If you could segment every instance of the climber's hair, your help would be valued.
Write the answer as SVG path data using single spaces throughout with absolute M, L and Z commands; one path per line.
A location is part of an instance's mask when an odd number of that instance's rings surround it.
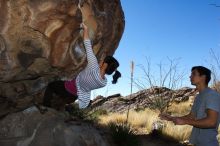
M 114 57 L 110 56 L 106 56 L 104 60 L 104 63 L 107 63 L 108 65 L 105 72 L 107 75 L 111 75 L 114 71 L 115 72 L 113 76 L 113 80 L 112 83 L 115 84 L 116 84 L 119 77 L 121 77 L 121 73 L 118 71 L 117 70 L 118 66 L 119 68 L 119 64 L 118 62 Z

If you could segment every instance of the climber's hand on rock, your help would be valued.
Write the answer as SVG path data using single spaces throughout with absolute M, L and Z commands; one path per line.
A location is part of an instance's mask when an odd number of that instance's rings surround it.
M 82 22 L 83 32 L 83 36 L 84 40 L 89 39 L 90 39 L 89 36 L 89 31 L 87 26 L 83 23 Z

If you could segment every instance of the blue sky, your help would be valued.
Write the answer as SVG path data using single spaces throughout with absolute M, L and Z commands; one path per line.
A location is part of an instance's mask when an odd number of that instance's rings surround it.
M 167 56 L 171 59 L 179 58 L 179 62 L 178 67 L 180 71 L 184 71 L 183 86 L 190 86 L 190 82 L 188 81 L 191 67 L 197 65 L 203 65 L 209 67 L 212 59 L 210 52 L 211 47 L 217 55 L 220 56 L 220 7 L 216 7 L 210 4 L 216 3 L 215 4 L 220 5 L 220 0 L 121 0 L 122 7 L 125 15 L 125 30 L 119 45 L 114 55 L 119 60 L 120 64 L 119 70 L 122 74 L 122 78 L 120 78 L 118 84 L 114 85 L 111 84 L 111 77 L 108 77 L 108 85 L 104 88 L 92 91 L 92 97 L 99 95 L 108 96 L 113 94 L 120 93 L 124 96 L 130 94 L 130 62 L 133 60 L 135 64 L 134 78 L 142 79 L 143 73 L 141 69 L 137 65 L 139 64 L 146 65 L 146 57 L 150 58 L 153 73 L 157 77 L 157 64 L 161 62 L 165 68 L 167 63 Z M 138 90 L 134 85 L 133 92 L 137 92 Z

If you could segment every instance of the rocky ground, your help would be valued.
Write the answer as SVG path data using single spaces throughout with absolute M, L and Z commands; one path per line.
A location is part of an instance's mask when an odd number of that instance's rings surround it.
M 22 111 L 8 115 L 0 120 L 0 145 L 3 146 L 110 146 L 109 142 L 102 131 L 97 129 L 90 123 L 82 120 L 78 118 L 72 119 L 70 121 L 70 116 L 64 112 L 59 112 L 53 109 L 49 109 L 43 114 L 39 112 L 39 109 L 34 106 L 26 109 Z
M 33 105 L 28 108 L 8 114 L 1 118 L 0 123 L 0 145 L 5 146 L 10 146 L 14 145 L 21 146 L 62 146 L 67 146 L 71 145 L 78 146 L 105 146 L 114 145 L 114 143 L 110 136 L 109 132 L 105 128 L 98 126 L 92 122 L 88 122 L 83 120 L 76 116 L 69 121 L 70 116 L 67 112 L 61 111 L 57 111 L 53 109 L 49 109 L 45 113 L 41 113 L 38 106 Z M 102 97 L 98 97 L 93 101 L 91 106 L 93 110 L 102 109 L 106 110 L 108 112 L 121 112 L 126 111 L 129 104 L 131 109 L 137 108 L 137 106 L 143 108 L 148 107 L 149 103 L 149 98 L 152 99 L 157 96 L 154 95 L 160 95 L 164 97 L 164 99 L 168 99 L 171 94 L 176 96 L 174 98 L 176 102 L 186 101 L 190 96 L 194 96 L 197 92 L 193 89 L 189 88 L 183 88 L 179 90 L 173 91 L 166 88 L 162 88 L 154 87 L 154 88 L 143 90 L 128 96 L 123 97 L 119 95 L 113 95 L 106 98 Z M 159 146 L 163 145 L 164 146 L 168 145 L 171 146 L 183 146 L 178 142 L 169 138 L 165 138 L 161 135 L 154 134 L 147 135 L 146 134 L 140 135 L 136 135 L 141 145 Z

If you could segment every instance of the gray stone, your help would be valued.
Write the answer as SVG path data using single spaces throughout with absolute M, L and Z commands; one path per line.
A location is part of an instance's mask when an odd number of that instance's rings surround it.
M 75 121 L 67 123 L 64 122 L 67 117 L 66 113 L 61 113 L 56 111 L 52 109 L 47 109 L 49 110 L 45 114 L 41 114 L 35 106 L 33 106 L 25 110 L 17 113 L 10 114 L 0 121 L 0 145 L 3 146 L 110 146 L 107 141 L 105 137 L 101 135 L 99 131 L 90 124 L 82 121 Z

